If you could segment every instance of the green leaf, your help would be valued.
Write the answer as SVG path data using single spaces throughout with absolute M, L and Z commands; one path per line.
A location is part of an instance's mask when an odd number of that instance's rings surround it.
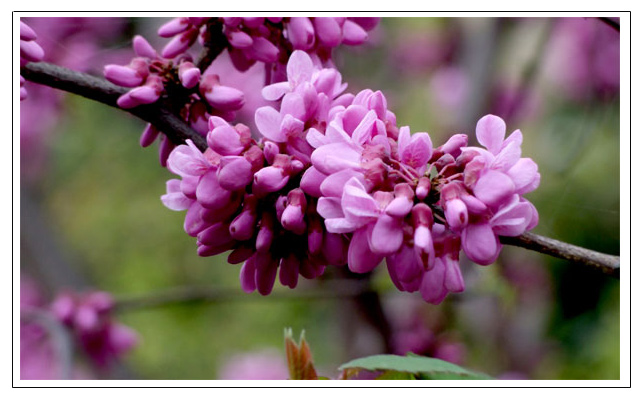
M 381 375 L 374 379 L 379 380 L 414 380 L 416 379 L 414 375 L 410 373 L 406 372 L 396 371 L 392 370 L 388 370 Z
M 408 356 L 386 355 L 376 355 L 354 360 L 342 365 L 339 369 L 352 369 L 357 368 L 372 371 L 390 371 L 405 372 L 411 374 L 417 374 L 423 379 L 492 379 L 490 376 L 468 370 L 459 366 L 439 359 L 419 356 L 413 354 Z

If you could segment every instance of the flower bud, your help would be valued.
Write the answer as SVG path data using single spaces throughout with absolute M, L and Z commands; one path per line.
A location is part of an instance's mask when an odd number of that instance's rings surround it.
M 158 59 L 158 54 L 154 48 L 150 45 L 148 41 L 141 36 L 140 35 L 136 35 L 133 40 L 133 47 L 136 54 L 141 57 L 152 59 Z
M 225 32 L 230 45 L 235 48 L 240 49 L 246 49 L 252 46 L 253 40 L 251 36 L 244 32 L 239 30 L 234 30 L 229 32 Z
M 211 75 L 206 75 L 201 78 L 199 89 L 201 93 L 212 107 L 225 111 L 232 111 L 240 109 L 244 104 L 244 94 L 240 90 L 230 87 L 220 85 L 219 79 L 218 75 L 210 74 Z
M 287 26 L 287 32 L 289 41 L 291 42 L 295 50 L 308 50 L 312 48 L 314 44 L 315 36 L 314 28 L 309 18 L 305 17 L 291 17 Z
M 270 193 L 275 192 L 283 188 L 287 183 L 289 179 L 289 176 L 285 174 L 282 168 L 271 166 L 263 168 L 254 174 L 253 185 L 253 193 L 261 196 Z
M 199 29 L 192 27 L 187 30 L 176 36 L 165 45 L 162 52 L 162 56 L 165 58 L 171 59 L 186 51 L 196 40 L 199 33 Z
M 162 25 L 157 31 L 158 35 L 164 38 L 169 38 L 183 32 L 189 28 L 190 24 L 188 18 L 182 17 L 174 18 L 168 22 Z
M 137 71 L 127 66 L 123 66 L 111 64 L 104 67 L 104 75 L 106 79 L 115 84 L 126 87 L 136 87 L 142 84 L 144 80 L 144 77 L 140 75 Z
M 292 288 L 296 287 L 298 280 L 300 260 L 292 253 L 282 259 L 281 258 L 279 274 L 279 279 L 282 285 Z
M 233 191 L 240 190 L 252 182 L 253 176 L 250 162 L 243 157 L 239 156 L 227 156 L 222 158 L 218 172 L 218 180 L 221 187 L 227 190 Z
M 195 67 L 193 63 L 188 61 L 184 61 L 180 63 L 178 70 L 178 75 L 182 85 L 184 87 L 189 89 L 195 87 L 199 82 L 201 77 L 201 73 L 199 69 Z

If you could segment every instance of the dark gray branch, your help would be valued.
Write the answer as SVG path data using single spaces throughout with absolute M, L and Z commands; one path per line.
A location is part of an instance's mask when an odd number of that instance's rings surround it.
M 620 23 L 610 18 L 604 17 L 598 17 L 598 19 L 606 24 L 618 32 L 620 32 Z
M 546 254 L 559 258 L 591 267 L 605 274 L 619 279 L 620 273 L 620 257 L 601 253 L 532 233 L 527 232 L 518 237 L 500 237 L 500 241 L 504 244 L 516 246 Z
M 21 75 L 27 80 L 79 95 L 119 109 L 116 100 L 130 89 L 115 85 L 104 79 L 48 63 L 42 62 L 38 63 L 29 63 L 21 67 Z M 207 143 L 204 137 L 202 136 L 157 102 L 153 104 L 139 106 L 128 110 L 124 110 L 152 124 L 169 137 L 176 144 L 184 143 L 186 139 L 191 139 L 197 147 L 203 151 L 207 148 Z

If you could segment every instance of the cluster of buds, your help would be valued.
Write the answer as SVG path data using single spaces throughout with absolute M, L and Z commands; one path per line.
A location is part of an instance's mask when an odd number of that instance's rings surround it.
M 154 103 L 164 96 L 169 99 L 168 103 L 176 115 L 180 115 L 191 127 L 204 136 L 207 134 L 207 122 L 210 116 L 218 116 L 230 121 L 235 118 L 235 112 L 244 105 L 244 96 L 242 92 L 232 87 L 222 85 L 218 75 L 208 72 L 203 74 L 188 55 L 177 53 L 175 59 L 161 57 L 143 36 L 136 36 L 133 41 L 133 47 L 137 57 L 133 58 L 129 64 L 124 66 L 111 64 L 104 67 L 104 75 L 111 82 L 121 86 L 133 88 L 118 98 L 117 104 L 122 108 L 127 109 L 141 105 Z M 141 135 L 140 146 L 146 147 L 152 144 L 161 133 L 149 123 Z M 168 156 L 175 145 L 164 135 L 160 147 L 160 161 L 164 167 Z
M 268 64 L 284 64 L 292 50 L 304 50 L 324 62 L 330 60 L 332 49 L 342 44 L 351 45 L 361 45 L 368 39 L 368 32 L 378 25 L 379 18 L 318 17 L 314 18 L 300 17 L 283 18 L 279 17 L 240 17 L 200 18 L 182 17 L 172 19 L 161 27 L 158 32 L 161 37 L 172 38 L 163 49 L 163 57 L 171 58 L 187 50 L 199 39 L 201 43 L 207 45 L 209 41 L 222 35 L 226 38 L 228 51 L 236 68 L 242 71 L 246 70 L 258 61 Z M 278 65 L 274 69 L 279 70 Z
M 70 329 L 79 345 L 95 364 L 100 367 L 107 367 L 136 344 L 138 340 L 136 333 L 127 327 L 112 320 L 111 314 L 113 307 L 113 300 L 109 294 L 104 292 L 91 292 L 86 294 L 61 294 L 53 302 L 50 307 L 51 312 L 59 321 Z
M 37 35 L 34 30 L 25 23 L 20 20 L 20 63 L 23 65 L 29 62 L 36 62 L 41 61 L 44 57 L 44 51 L 40 45 L 36 43 Z M 27 96 L 27 92 L 24 86 L 26 80 L 20 75 L 20 101 L 24 100 Z
M 248 292 L 256 290 L 265 296 L 271 292 L 278 272 L 280 283 L 293 289 L 297 284 L 299 275 L 309 279 L 316 278 L 323 273 L 326 265 L 341 265 L 345 263 L 346 238 L 326 232 L 321 219 L 316 211 L 316 201 L 308 197 L 298 186 L 305 165 L 297 158 L 282 152 L 277 144 L 267 141 L 258 143 L 251 137 L 249 128 L 241 124 L 231 126 L 221 118 L 210 117 L 210 131 L 207 136 L 208 148 L 203 154 L 191 142 L 177 147 L 169 156 L 168 168 L 183 178 L 167 181 L 167 193 L 160 198 L 168 208 L 175 210 L 187 210 L 184 227 L 189 235 L 197 238 L 198 255 L 211 256 L 232 250 L 227 259 L 231 264 L 244 263 L 241 272 L 241 287 Z
M 132 89 L 118 99 L 118 106 L 127 109 L 141 105 L 154 103 L 162 99 L 175 115 L 179 115 L 195 130 L 204 136 L 207 134 L 209 117 L 216 116 L 232 122 L 236 113 L 245 103 L 243 92 L 235 88 L 221 84 L 221 78 L 209 68 L 211 60 L 206 55 L 197 67 L 188 51 L 198 40 L 205 49 L 217 54 L 226 49 L 235 68 L 243 72 L 257 62 L 266 64 L 266 82 L 280 82 L 285 77 L 285 63 L 293 50 L 302 49 L 314 55 L 318 65 L 330 61 L 331 49 L 342 43 L 353 45 L 362 44 L 367 38 L 367 31 L 372 29 L 378 24 L 378 18 L 333 18 L 229 17 L 217 18 L 184 17 L 172 19 L 159 28 L 158 35 L 171 39 L 159 54 L 141 35 L 134 38 L 133 45 L 136 55 L 127 66 L 108 64 L 104 71 L 105 77 L 113 83 Z M 141 135 L 140 144 L 144 147 L 151 145 L 159 136 L 161 132 L 149 123 Z M 167 157 L 176 145 L 162 134 L 159 155 L 161 166 L 167 166 Z
M 411 133 L 408 127 L 399 128 L 383 94 L 366 89 L 355 95 L 346 92 L 340 74 L 332 68 L 323 68 L 305 52 L 296 50 L 287 64 L 287 81 L 268 85 L 262 90 L 266 100 L 279 100 L 279 110 L 269 107 L 258 108 L 255 115 L 256 124 L 263 138 L 255 144 L 245 126 L 233 128 L 219 118 L 210 118 L 209 149 L 203 154 L 192 145 L 177 148 L 170 157 L 170 169 L 184 179 L 168 181 L 168 193 L 162 199 L 170 209 L 188 209 L 185 230 L 198 238 L 199 255 L 212 255 L 231 249 L 230 262 L 245 261 L 241 274 L 241 285 L 247 291 L 258 289 L 261 294 L 270 293 L 279 264 L 281 283 L 291 287 L 295 284 L 296 267 L 304 277 L 314 277 L 323 272 L 323 265 L 346 261 L 350 270 L 357 273 L 369 273 L 385 259 L 391 279 L 399 290 L 420 293 L 425 301 L 437 304 L 450 292 L 464 291 L 464 283 L 459 266 L 460 249 L 475 263 L 486 265 L 494 262 L 501 248 L 499 236 L 517 236 L 537 225 L 538 218 L 535 207 L 522 196 L 538 187 L 540 176 L 532 159 L 521 158 L 521 131 L 516 131 L 504 140 L 506 127 L 502 119 L 489 114 L 477 123 L 477 139 L 485 148 L 467 146 L 467 135 L 455 135 L 435 150 L 427 132 Z M 228 173 L 226 167 L 232 163 L 236 166 Z

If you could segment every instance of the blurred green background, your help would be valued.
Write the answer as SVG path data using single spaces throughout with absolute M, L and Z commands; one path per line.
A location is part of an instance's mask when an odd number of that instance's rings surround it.
M 354 357 L 383 351 L 376 330 L 361 321 L 349 321 L 350 300 L 345 298 L 306 298 L 305 293 L 318 287 L 316 282 L 304 281 L 294 291 L 277 285 L 270 297 L 243 293 L 238 282 L 239 266 L 227 265 L 225 256 L 198 258 L 194 239 L 182 231 L 184 213 L 167 210 L 159 200 L 172 174 L 158 164 L 157 144 L 144 150 L 137 145 L 144 123 L 117 110 L 71 95 L 64 98 L 64 112 L 44 141 L 49 155 L 39 177 L 22 181 L 23 193 L 43 212 L 41 224 L 50 227 L 51 238 L 23 237 L 22 270 L 39 281 L 47 294 L 57 289 L 43 269 L 32 241 L 52 241 L 63 254 L 57 282 L 76 282 L 113 293 L 118 300 L 163 293 L 174 288 L 209 288 L 222 296 L 219 300 L 123 309 L 117 318 L 140 333 L 140 343 L 123 361 L 126 376 L 141 379 L 217 379 L 224 365 L 235 354 L 273 348 L 282 353 L 283 329 L 292 326 L 296 337 L 303 328 L 321 372 L 336 378 L 338 366 Z M 382 89 L 400 126 L 409 125 L 412 132 L 429 131 L 436 148 L 453 133 L 468 133 L 473 144 L 475 123 L 483 115 L 494 112 L 506 119 L 509 133 L 518 128 L 524 133 L 523 156 L 536 160 L 542 177 L 540 187 L 526 197 L 536 205 L 541 221 L 533 232 L 610 254 L 619 254 L 620 208 L 619 151 L 619 88 L 603 89 L 589 76 L 590 90 L 577 96 L 552 79 L 560 73 L 551 57 L 562 55 L 555 46 L 572 30 L 563 30 L 559 19 L 385 18 L 366 47 L 339 49 L 335 60 L 351 93 L 364 88 Z M 566 262 L 521 249 L 506 247 L 497 263 L 484 268 L 462 261 L 467 288 L 463 294 L 450 294 L 442 305 L 423 304 L 418 294 L 400 294 L 391 284 L 384 266 L 380 266 L 372 279 L 387 312 L 395 316 L 416 308 L 433 334 L 462 345 L 462 365 L 497 376 L 505 374 L 534 379 L 620 379 L 620 304 L 619 281 Z M 527 99 L 503 114 L 496 90 L 508 83 Z M 132 19 L 129 30 L 149 31 L 159 20 Z M 435 80 L 447 67 L 466 79 Z M 578 19 L 595 30 L 604 28 L 597 19 Z M 127 39 L 121 39 L 122 48 L 129 46 Z

